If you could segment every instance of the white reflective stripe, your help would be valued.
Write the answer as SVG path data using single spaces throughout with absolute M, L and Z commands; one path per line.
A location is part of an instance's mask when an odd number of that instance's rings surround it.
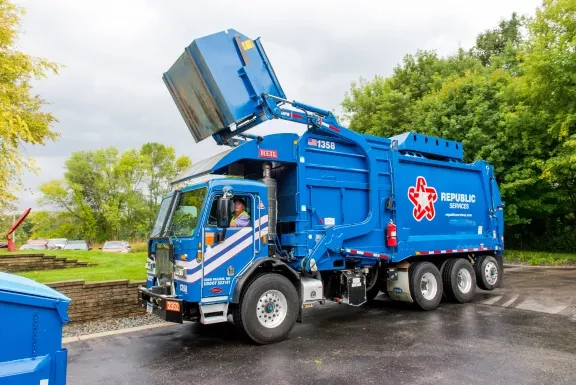
M 252 237 L 249 238 L 242 242 L 238 245 L 228 252 L 219 257 L 207 266 L 205 266 L 204 271 L 204 276 L 206 276 L 227 261 L 251 245 L 253 241 Z M 261 235 L 268 235 L 268 227 L 261 231 Z
M 204 267 L 204 275 L 207 275 L 225 262 L 233 257 L 248 247 L 253 243 L 253 237 L 251 236 L 246 239 L 235 246 L 230 250 L 220 256 L 213 261 L 211 263 Z M 191 275 L 186 277 L 186 282 L 192 283 L 200 279 L 203 275 L 203 271 L 199 270 Z M 261 230 L 261 235 L 266 235 L 268 232 L 268 228 Z
M 252 227 L 248 228 L 243 228 L 235 233 L 229 238 L 224 241 L 213 248 L 208 252 L 204 253 L 204 261 L 208 260 L 215 256 L 216 254 L 248 234 L 252 231 Z M 175 264 L 185 266 L 187 269 L 191 269 L 195 268 L 201 264 L 201 261 L 200 263 L 196 261 L 196 256 L 194 256 L 194 259 L 190 261 L 185 261 L 177 260 Z
M 228 300 L 228 296 L 218 296 L 216 297 L 202 298 L 200 302 L 203 303 L 213 302 L 220 301 L 224 301 Z
M 246 227 L 238 231 L 228 238 L 223 242 L 214 247 L 208 252 L 204 253 L 204 262 L 209 260 L 229 246 L 252 231 L 252 227 Z M 177 260 L 175 264 L 184 266 L 188 269 L 193 269 L 200 265 L 196 260 L 194 255 L 194 259 L 190 261 L 183 261 Z M 264 215 L 260 220 L 255 220 L 256 224 L 265 225 L 268 221 L 268 215 Z M 256 232 L 260 229 L 257 226 L 255 230 Z

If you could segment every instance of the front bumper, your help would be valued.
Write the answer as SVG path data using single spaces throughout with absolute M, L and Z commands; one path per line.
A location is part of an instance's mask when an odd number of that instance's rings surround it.
M 185 311 L 184 307 L 185 303 L 180 299 L 169 296 L 153 293 L 145 287 L 140 286 L 138 290 L 139 301 L 139 305 L 147 311 L 147 313 L 154 314 L 168 322 L 183 323 Z

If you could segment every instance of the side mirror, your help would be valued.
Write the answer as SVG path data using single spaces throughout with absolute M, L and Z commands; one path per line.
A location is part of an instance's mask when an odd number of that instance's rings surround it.
M 217 223 L 219 228 L 228 228 L 230 224 L 229 213 L 229 209 L 230 199 L 226 197 L 223 197 L 218 200 L 217 207 Z

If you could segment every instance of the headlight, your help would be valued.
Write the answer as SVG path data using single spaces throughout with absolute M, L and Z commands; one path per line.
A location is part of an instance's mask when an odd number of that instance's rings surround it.
M 179 277 L 183 277 L 182 278 L 186 277 L 186 271 L 185 266 L 179 265 L 175 265 L 174 268 L 174 274 Z

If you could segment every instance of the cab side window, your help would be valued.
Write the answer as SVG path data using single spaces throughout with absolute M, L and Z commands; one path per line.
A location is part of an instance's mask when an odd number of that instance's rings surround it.
M 233 199 L 230 202 L 228 209 L 228 217 L 232 223 L 232 220 L 236 226 L 231 223 L 230 228 L 241 227 L 251 227 L 253 222 L 251 210 L 252 204 L 251 196 L 235 195 Z M 221 195 L 216 195 L 212 200 L 211 206 L 207 223 L 207 227 L 218 227 L 217 216 L 217 211 L 218 201 L 221 197 Z M 236 213 L 236 208 L 241 209 L 243 208 L 242 212 Z M 241 203 L 237 205 L 235 200 Z
M 209 214 L 207 222 L 207 226 L 210 227 L 217 227 L 217 203 L 220 198 L 221 198 L 221 195 L 217 195 L 213 197 Z
M 250 197 L 241 195 L 237 195 L 232 199 L 230 219 L 231 220 L 230 227 L 234 228 L 237 227 L 252 227 L 253 220 L 251 211 L 252 203 Z

